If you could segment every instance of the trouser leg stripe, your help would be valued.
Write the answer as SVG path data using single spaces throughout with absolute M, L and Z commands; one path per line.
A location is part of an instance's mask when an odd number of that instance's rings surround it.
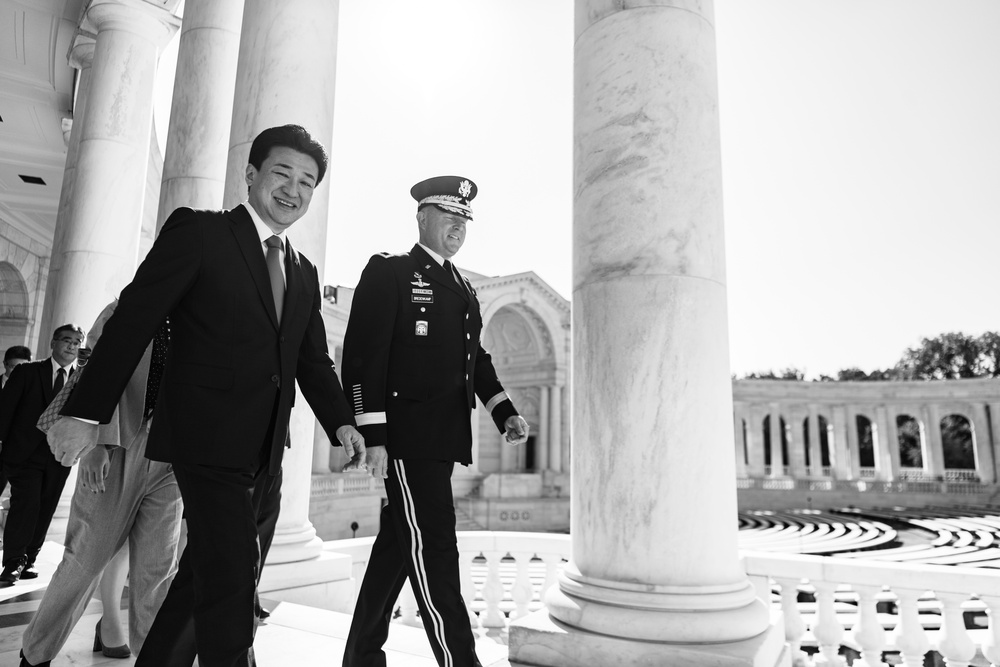
M 426 570 L 424 566 L 422 537 L 416 520 L 415 509 L 410 491 L 407 485 L 405 469 L 401 460 L 394 461 L 403 499 L 405 519 L 410 530 L 412 546 L 412 555 L 419 593 L 429 611 L 429 619 L 442 650 L 445 667 L 452 667 L 453 660 L 445 639 L 443 619 L 441 615 L 433 604 L 426 576 Z

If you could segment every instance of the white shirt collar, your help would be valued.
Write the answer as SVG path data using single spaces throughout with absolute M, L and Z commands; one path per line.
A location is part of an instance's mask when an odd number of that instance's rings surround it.
M 57 361 L 53 357 L 49 357 L 51 363 L 53 379 L 57 373 L 59 368 L 65 368 L 67 372 L 67 377 L 71 370 L 76 368 L 77 364 L 76 360 L 73 360 L 71 363 L 64 367 L 59 365 Z
M 445 260 L 446 259 L 425 245 L 418 242 L 417 244 L 429 254 L 442 268 Z
M 278 236 L 282 241 L 282 251 L 284 251 L 285 240 L 283 235 L 284 230 L 276 234 L 263 222 L 259 215 L 248 201 L 242 203 L 249 213 L 262 244 L 271 236 Z

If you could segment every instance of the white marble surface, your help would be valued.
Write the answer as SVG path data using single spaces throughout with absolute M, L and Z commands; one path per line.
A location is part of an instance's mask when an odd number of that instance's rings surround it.
M 159 204 L 158 228 L 173 210 L 181 206 L 196 208 L 219 209 L 222 205 L 229 140 L 241 26 L 244 0 L 186 0 L 180 38 Z

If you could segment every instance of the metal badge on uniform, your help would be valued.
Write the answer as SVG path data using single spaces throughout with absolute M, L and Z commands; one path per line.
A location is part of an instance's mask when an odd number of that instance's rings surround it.
M 428 322 L 421 320 L 416 321 L 415 335 L 420 336 L 428 336 Z
M 410 281 L 413 286 L 411 297 L 411 302 L 416 303 L 434 303 L 433 290 L 427 289 L 431 284 L 423 281 L 422 276 L 419 272 L 414 272 L 415 281 Z

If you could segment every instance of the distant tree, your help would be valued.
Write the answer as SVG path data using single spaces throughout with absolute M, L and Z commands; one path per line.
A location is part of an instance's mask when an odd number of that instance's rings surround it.
M 971 426 L 968 419 L 960 415 L 952 414 L 942 418 L 940 423 L 945 469 L 975 469 L 975 458 Z
M 910 415 L 898 415 L 896 419 L 899 442 L 901 463 L 905 467 L 919 468 L 923 466 L 923 460 L 920 439 L 920 430 L 918 421 Z
M 973 378 L 984 374 L 986 363 L 979 339 L 961 332 L 943 333 L 933 338 L 923 338 L 919 347 L 907 349 L 896 368 L 901 377 L 908 379 L 948 379 Z
M 981 357 L 980 375 L 991 377 L 1000 377 L 1000 333 L 996 332 L 986 332 L 978 338 Z
M 875 369 L 870 373 L 866 373 L 862 370 L 855 367 L 839 370 L 836 379 L 839 381 L 885 381 L 897 379 L 898 374 L 895 369 L 884 369 L 886 370 Z
M 789 367 L 777 373 L 770 369 L 766 371 L 756 372 L 752 372 L 744 376 L 744 379 L 786 380 L 804 380 L 805 376 L 805 372 L 793 367 Z

